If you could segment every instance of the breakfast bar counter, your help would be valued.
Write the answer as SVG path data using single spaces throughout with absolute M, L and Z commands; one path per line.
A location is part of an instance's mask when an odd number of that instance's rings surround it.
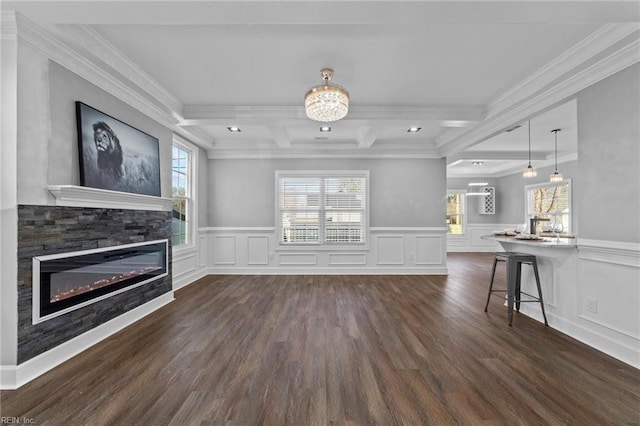
M 565 305 L 574 304 L 575 294 L 570 293 L 577 281 L 576 270 L 576 265 L 578 254 L 576 238 L 567 236 L 558 238 L 554 235 L 538 237 L 512 233 L 504 234 L 496 232 L 480 238 L 499 243 L 503 250 L 507 252 L 517 252 L 529 254 L 536 256 L 546 312 L 551 327 L 556 326 L 556 309 L 566 309 Z M 534 275 L 532 269 L 525 266 L 522 271 L 522 291 L 531 294 L 537 294 Z M 542 322 L 542 313 L 538 305 L 529 303 L 521 307 L 521 312 Z M 506 272 L 496 271 L 496 274 Z
M 505 246 L 505 244 L 512 244 L 550 248 L 576 248 L 576 239 L 572 237 L 562 237 L 558 238 L 554 236 L 531 237 L 521 236 L 522 234 L 513 235 L 495 234 L 481 236 L 482 239 L 495 241 L 501 244 L 506 249 L 510 249 Z

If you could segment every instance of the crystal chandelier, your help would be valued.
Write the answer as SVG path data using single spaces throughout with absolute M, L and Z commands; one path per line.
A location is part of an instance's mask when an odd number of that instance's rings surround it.
M 529 162 L 528 167 L 524 170 L 523 175 L 524 178 L 529 178 L 537 176 L 537 172 L 535 168 L 532 167 L 531 162 L 531 136 L 530 121 L 528 121 L 528 133 L 529 145 L 528 154 Z
M 308 117 L 313 120 L 323 122 L 328 122 L 337 121 L 345 117 L 348 113 L 349 101 L 349 93 L 343 88 L 330 82 L 334 74 L 334 70 L 327 68 L 323 68 L 320 73 L 325 83 L 313 87 L 305 94 L 305 110 Z
M 562 174 L 558 172 L 557 163 L 557 133 L 562 130 L 560 129 L 555 129 L 550 132 L 555 133 L 555 172 L 551 175 L 550 176 L 550 182 L 559 182 L 563 181 L 563 176 Z

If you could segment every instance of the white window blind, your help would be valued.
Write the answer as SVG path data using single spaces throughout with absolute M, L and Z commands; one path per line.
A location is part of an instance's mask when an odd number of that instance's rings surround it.
M 312 175 L 306 173 L 302 175 L 288 174 L 279 176 L 278 181 L 280 233 L 280 242 L 286 244 L 305 243 L 309 244 L 338 243 L 362 243 L 365 239 L 366 211 L 366 176 L 345 174 L 340 176 Z

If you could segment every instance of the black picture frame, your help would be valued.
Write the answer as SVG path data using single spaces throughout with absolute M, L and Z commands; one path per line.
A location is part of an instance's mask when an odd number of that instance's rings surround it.
M 161 197 L 159 149 L 159 143 L 158 139 L 80 101 L 76 101 L 76 117 L 79 154 L 80 182 L 81 186 Z

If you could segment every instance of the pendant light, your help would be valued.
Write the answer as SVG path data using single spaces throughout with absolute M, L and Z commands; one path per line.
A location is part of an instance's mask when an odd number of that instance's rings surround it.
M 535 168 L 532 167 L 531 162 L 531 136 L 530 119 L 528 122 L 528 141 L 529 139 L 528 157 L 529 163 L 527 168 L 524 170 L 523 175 L 524 178 L 529 178 L 537 176 L 537 172 Z
M 555 172 L 551 175 L 550 176 L 550 182 L 559 182 L 563 181 L 563 176 L 562 174 L 558 172 L 557 163 L 557 133 L 562 130 L 560 129 L 555 129 L 551 131 L 551 132 L 555 134 Z
M 489 183 L 482 179 L 477 180 L 479 181 L 473 181 L 468 183 L 468 186 L 487 186 L 488 184 Z M 472 161 L 472 165 L 475 167 L 482 167 L 484 163 L 481 161 Z

